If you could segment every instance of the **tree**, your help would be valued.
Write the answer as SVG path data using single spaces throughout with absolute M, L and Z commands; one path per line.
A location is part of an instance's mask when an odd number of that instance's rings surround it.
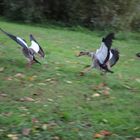
M 140 20 L 140 16 L 139 12 L 140 2 L 139 0 L 123 0 L 125 1 L 119 0 L 115 1 L 107 0 L 57 0 L 21 0 L 23 1 L 15 0 L 0 0 L 0 7 L 1 9 L 0 14 L 6 17 L 7 18 L 14 20 L 19 20 L 25 22 L 39 22 L 39 23 L 43 21 L 52 20 L 58 22 L 62 22 L 68 25 L 76 25 L 74 24 L 85 26 L 92 29 L 97 28 L 103 29 L 110 28 L 120 29 L 137 28 Z

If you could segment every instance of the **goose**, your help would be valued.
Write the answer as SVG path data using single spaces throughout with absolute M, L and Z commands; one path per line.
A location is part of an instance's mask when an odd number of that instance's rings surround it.
M 140 57 L 140 53 L 136 53 L 136 56 L 139 57 Z
M 43 50 L 32 34 L 30 34 L 30 40 L 31 44 L 32 45 L 28 46 L 25 40 L 20 37 L 16 36 L 13 35 L 7 32 L 0 28 L 1 31 L 13 40 L 19 44 L 22 48 L 22 52 L 27 59 L 28 60 L 28 64 L 26 65 L 30 66 L 34 63 L 37 63 L 42 64 L 35 58 L 35 54 L 39 54 L 40 56 L 40 57 L 44 58 L 45 56 L 45 54 Z
M 113 73 L 113 70 L 112 72 L 111 67 L 115 65 L 119 59 L 119 51 L 116 49 L 111 49 L 113 39 L 115 39 L 115 34 L 113 33 L 108 34 L 104 39 L 103 37 L 100 48 L 96 50 L 96 52 L 85 51 L 81 51 L 78 55 L 78 57 L 81 56 L 86 55 L 90 57 L 91 57 L 92 61 L 91 65 L 81 73 L 83 74 L 88 71 L 92 69 L 93 68 L 94 68 L 98 69 L 105 73 L 110 72 L 108 73 Z

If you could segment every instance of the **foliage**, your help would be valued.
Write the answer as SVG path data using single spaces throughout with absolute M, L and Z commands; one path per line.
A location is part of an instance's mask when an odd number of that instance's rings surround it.
M 85 26 L 92 29 L 96 28 L 105 29 L 110 28 L 122 30 L 131 29 L 138 29 L 140 18 L 139 12 L 140 2 L 139 0 L 123 0 L 125 1 L 120 0 L 116 1 L 106 0 L 98 1 L 100 0 L 45 0 L 32 0 L 34 1 L 25 0 L 21 1 L 17 0 L 0 0 L 0 6 L 2 9 L 1 14 L 6 17 L 13 20 L 18 20 L 26 22 L 45 22 L 49 20 L 51 20 L 59 22 L 63 22 L 67 25 L 80 25 Z
M 41 5 L 42 3 L 36 0 L 32 1 L 26 0 L 20 1 L 14 0 L 10 1 L 12 0 L 5 0 L 3 1 L 4 5 L 4 15 L 8 18 L 14 20 L 18 20 L 26 22 L 34 22 L 41 21 L 42 17 L 43 19 L 42 11 L 42 7 Z

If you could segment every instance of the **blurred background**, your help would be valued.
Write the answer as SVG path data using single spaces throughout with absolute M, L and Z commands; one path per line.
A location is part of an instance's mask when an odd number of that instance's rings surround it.
M 0 0 L 0 16 L 5 18 L 9 20 L 18 21 L 20 21 L 26 23 L 51 23 L 55 24 L 56 23 L 65 26 L 76 26 L 78 25 L 86 27 L 92 29 L 106 29 L 111 28 L 109 29 L 124 30 L 136 30 L 136 31 L 140 30 L 140 0 L 21 0 L 23 1 L 17 0 Z

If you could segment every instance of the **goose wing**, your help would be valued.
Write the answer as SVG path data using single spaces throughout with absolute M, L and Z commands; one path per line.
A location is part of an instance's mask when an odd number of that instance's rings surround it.
M 35 52 L 40 54 L 42 58 L 43 57 L 45 56 L 45 54 L 43 50 L 39 44 L 33 36 L 31 33 L 30 38 L 31 44 L 30 48 L 32 48 Z
M 104 42 L 102 42 L 100 48 L 98 49 L 97 50 L 95 55 L 98 60 L 100 64 L 104 64 L 104 62 L 108 54 L 108 49 Z
M 114 33 L 112 33 L 108 34 L 104 39 L 103 37 L 102 42 L 100 48 L 97 50 L 95 56 L 96 54 L 96 57 L 101 65 L 105 65 L 108 60 L 109 60 L 111 56 L 110 55 L 110 50 L 112 43 L 113 38 L 114 40 Z
M 27 48 L 28 46 L 25 40 L 17 36 L 15 36 L 7 32 L 0 28 L 1 31 L 9 37 L 16 42 L 21 46 L 24 48 Z
M 42 64 L 34 57 L 36 56 L 33 56 L 33 60 L 37 63 Z
M 112 56 L 110 60 L 109 61 L 111 67 L 115 65 L 119 59 L 119 51 L 116 49 L 111 49 Z
M 140 57 L 140 53 L 136 53 L 136 56 L 139 57 Z

